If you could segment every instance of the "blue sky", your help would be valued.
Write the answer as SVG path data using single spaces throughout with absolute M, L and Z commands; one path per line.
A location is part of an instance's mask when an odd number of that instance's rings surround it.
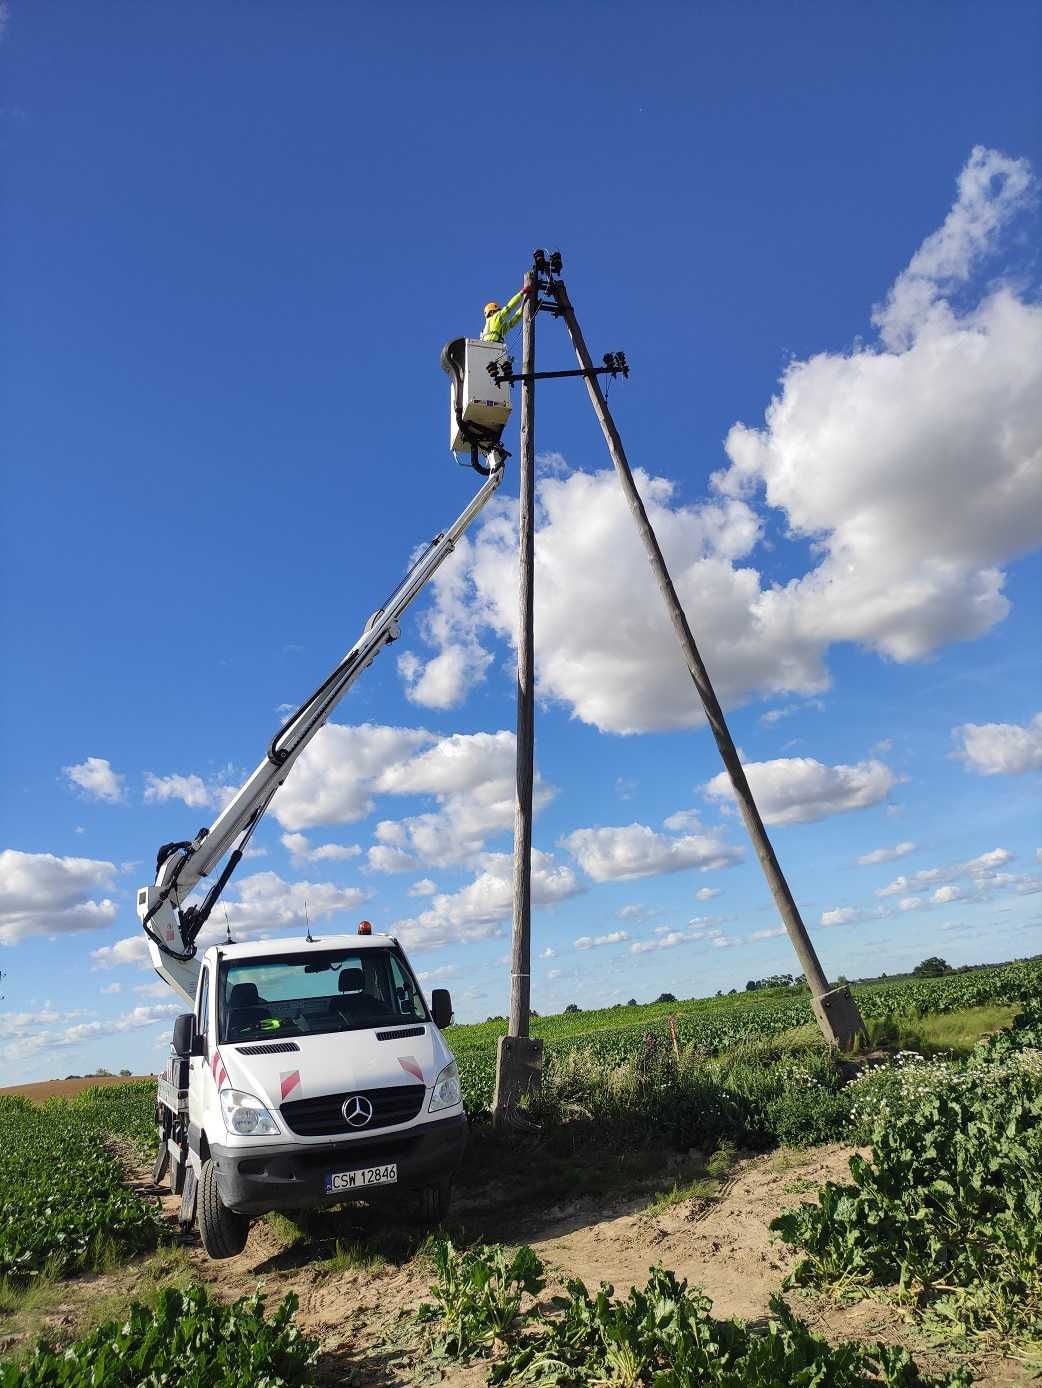
M 1040 37 L 1037 5 L 667 5 L 502 9 L 307 5 L 11 4 L 3 6 L 4 312 L 3 718 L 5 771 L 0 865 L 1 1081 L 159 1063 L 178 1002 L 149 972 L 132 904 L 160 842 L 192 835 L 261 757 L 280 714 L 319 682 L 400 575 L 413 548 L 460 512 L 475 482 L 447 453 L 442 342 L 479 327 L 481 304 L 516 289 L 535 245 L 557 246 L 592 351 L 624 348 L 634 371 L 609 397 L 675 575 L 827 973 L 898 971 L 935 952 L 954 963 L 1019 956 L 1039 949 L 1042 312 L 1039 307 Z M 564 381 L 539 393 L 540 490 L 534 1005 L 541 1011 L 728 988 L 795 965 L 731 803 L 580 386 Z M 493 507 L 291 777 L 227 894 L 229 922 L 240 936 L 302 929 L 304 900 L 324 928 L 352 928 L 361 915 L 401 934 L 426 982 L 450 985 L 462 1021 L 503 1012 L 507 988 L 516 470 Z M 563 328 L 540 319 L 540 365 L 569 364 Z

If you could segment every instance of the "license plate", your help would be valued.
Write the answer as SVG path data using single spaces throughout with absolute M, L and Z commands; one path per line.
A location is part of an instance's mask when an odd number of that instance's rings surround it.
M 325 1177 L 325 1191 L 330 1194 L 350 1191 L 373 1186 L 397 1183 L 397 1163 L 387 1165 L 329 1174 Z

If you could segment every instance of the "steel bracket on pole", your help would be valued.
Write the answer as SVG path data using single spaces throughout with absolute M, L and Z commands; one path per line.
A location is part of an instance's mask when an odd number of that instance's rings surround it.
M 592 368 L 515 373 L 513 366 L 513 359 L 509 357 L 490 362 L 486 369 L 494 382 L 511 384 L 522 382 L 551 379 L 578 378 L 589 378 L 601 375 L 609 375 L 614 378 L 621 374 L 626 379 L 629 375 L 629 366 L 624 353 L 620 351 L 615 353 L 605 353 L 602 359 L 604 366 Z

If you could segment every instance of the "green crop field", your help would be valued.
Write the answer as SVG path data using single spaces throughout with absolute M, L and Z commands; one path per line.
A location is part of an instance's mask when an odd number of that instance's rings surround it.
M 97 1266 L 110 1251 L 130 1253 L 154 1247 L 164 1230 L 155 1201 L 144 1201 L 126 1188 L 123 1166 L 105 1144 L 108 1132 L 118 1129 L 140 1143 L 145 1136 L 144 1117 L 150 1116 L 154 1093 L 146 1108 L 143 1084 L 133 1090 L 92 1090 L 74 1101 L 52 1100 L 38 1107 L 18 1097 L 0 1097 L 0 1280 L 23 1282 L 44 1273 L 66 1275 Z
M 571 1049 L 580 1048 L 601 1066 L 622 1065 L 644 1050 L 650 1033 L 658 1046 L 677 1044 L 712 1056 L 774 1038 L 813 1021 L 808 992 L 795 989 L 777 989 L 671 1003 L 619 1007 L 532 1019 L 532 1035 L 544 1039 L 548 1072 L 552 1073 Z M 910 1017 L 951 1013 L 993 1002 L 1013 1002 L 1034 994 L 1042 985 L 1042 962 L 999 965 L 931 979 L 910 979 L 853 989 L 865 1021 L 898 1015 Z M 467 1109 L 476 1114 L 489 1106 L 494 1088 L 497 1039 L 506 1032 L 505 1022 L 500 1021 L 452 1028 L 449 1038 L 460 1067 Z

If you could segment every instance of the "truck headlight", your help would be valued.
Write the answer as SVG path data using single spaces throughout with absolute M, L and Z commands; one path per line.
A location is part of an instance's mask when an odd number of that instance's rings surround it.
M 220 1100 L 226 1126 L 229 1132 L 236 1135 L 279 1135 L 280 1129 L 268 1109 L 253 1095 L 232 1089 L 220 1091 Z
M 434 1084 L 428 1110 L 432 1112 L 460 1105 L 461 1100 L 461 1088 L 457 1063 L 453 1061 L 441 1071 Z

